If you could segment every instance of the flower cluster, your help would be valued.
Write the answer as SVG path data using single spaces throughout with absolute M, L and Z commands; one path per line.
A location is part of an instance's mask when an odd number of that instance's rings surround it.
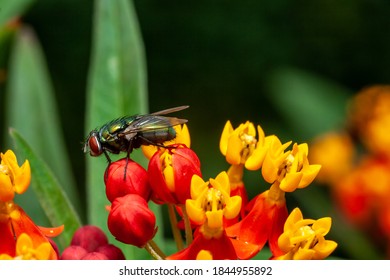
M 86 225 L 76 230 L 72 238 L 70 246 L 63 251 L 61 255 L 61 260 L 124 260 L 125 258 L 123 252 L 117 247 L 109 243 L 107 237 L 103 231 L 99 228 L 95 226 L 91 225 Z
M 314 180 L 320 169 L 320 165 L 310 164 L 308 158 L 308 145 L 289 142 L 283 144 L 276 135 L 266 136 L 262 128 L 248 121 L 234 128 L 228 120 L 223 130 L 220 141 L 220 151 L 230 165 L 228 169 L 207 180 L 202 177 L 200 161 L 196 154 L 190 147 L 190 135 L 186 125 L 176 126 L 177 137 L 163 146 L 142 146 L 143 153 L 149 160 L 147 169 L 143 169 L 140 165 L 128 158 L 124 158 L 109 165 L 105 173 L 106 194 L 111 203 L 107 226 L 116 239 L 127 244 L 145 248 L 157 259 L 248 259 L 252 258 L 268 243 L 273 259 L 323 259 L 329 256 L 338 245 L 333 241 L 325 240 L 325 235 L 329 232 L 331 225 L 331 218 L 324 218 L 317 221 L 303 218 L 298 208 L 289 215 L 286 203 L 285 194 L 307 187 Z M 177 245 L 177 252 L 167 257 L 152 240 L 156 232 L 155 216 L 148 206 L 148 203 L 164 204 L 168 206 L 173 235 Z M 260 172 L 266 182 L 270 184 L 270 188 L 251 199 L 248 197 L 244 180 L 244 169 Z
M 388 132 L 390 125 L 390 85 L 375 85 L 363 89 L 350 100 L 344 127 L 336 131 L 330 131 L 314 139 L 311 148 L 310 160 L 321 163 L 322 169 L 318 177 L 319 181 L 329 186 L 335 202 L 348 221 L 371 236 L 376 244 L 380 239 L 379 248 L 386 248 L 387 258 L 390 254 L 390 136 Z
M 20 206 L 14 202 L 15 193 L 20 194 L 24 193 L 27 189 L 30 183 L 31 177 L 31 171 L 28 159 L 19 167 L 15 154 L 9 149 L 5 154 L 1 153 L 0 174 L 0 259 L 49 260 L 58 259 L 58 251 L 55 244 L 48 238 L 58 236 L 63 231 L 63 226 L 55 228 L 45 228 L 36 225 Z

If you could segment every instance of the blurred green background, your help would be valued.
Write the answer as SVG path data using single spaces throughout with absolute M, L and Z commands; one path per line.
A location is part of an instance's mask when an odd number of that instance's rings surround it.
M 180 117 L 188 118 L 192 141 L 192 147 L 201 159 L 204 178 L 214 177 L 228 166 L 219 151 L 219 138 L 226 120 L 231 120 L 234 126 L 247 120 L 261 125 L 266 134 L 276 134 L 284 141 L 308 142 L 318 134 L 343 125 L 344 112 L 347 98 L 365 86 L 378 83 L 385 84 L 390 83 L 390 0 L 319 0 L 225 1 L 178 1 L 134 0 L 134 5 L 140 26 L 146 57 L 149 112 L 181 105 L 190 105 L 189 109 L 180 113 Z M 55 99 L 60 115 L 60 122 L 65 139 L 65 148 L 69 155 L 80 197 L 85 200 L 85 155 L 81 150 L 85 134 L 85 115 L 87 79 L 91 56 L 92 23 L 95 1 L 87 0 L 28 1 L 21 18 L 22 22 L 32 27 L 42 47 L 55 93 Z M 268 186 L 259 184 L 259 173 L 248 172 L 247 183 L 251 197 Z M 329 214 L 330 208 L 312 209 L 309 202 L 303 210 L 305 216 L 316 218 Z M 4 105 L 7 76 L 3 75 L 0 86 L 0 103 Z M 1 73 L 7 73 L 8 63 L 7 47 L 1 56 Z M 0 106 L 1 131 L 5 131 L 3 106 Z M 305 200 L 291 196 L 292 203 L 305 205 Z M 338 256 L 352 258 L 348 252 L 341 250 Z M 310 190 L 304 190 L 310 198 Z

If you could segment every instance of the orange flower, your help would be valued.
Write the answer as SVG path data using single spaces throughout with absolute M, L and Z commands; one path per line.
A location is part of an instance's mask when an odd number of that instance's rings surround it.
M 37 226 L 23 210 L 22 208 L 12 202 L 4 203 L 0 202 L 0 241 L 0 252 L 8 255 L 14 257 L 16 256 L 16 246 L 15 237 L 18 238 L 21 234 L 26 233 L 31 238 L 34 249 L 38 247 L 43 243 L 49 242 L 48 237 L 53 237 L 59 235 L 63 230 L 63 226 L 55 228 L 45 228 Z M 51 247 L 49 259 L 57 259 L 58 257 L 55 249 Z
M 277 244 L 277 240 L 283 230 L 284 223 L 288 215 L 285 198 L 285 194 L 279 187 L 279 183 L 277 182 L 270 187 L 270 189 L 257 196 L 249 204 L 254 205 L 249 212 L 241 221 L 226 228 L 226 233 L 231 239 L 236 249 L 237 253 L 239 259 L 250 259 L 258 253 L 268 241 L 270 249 L 274 255 L 280 252 Z
M 283 234 L 279 237 L 278 244 L 284 254 L 275 257 L 276 259 L 285 260 L 308 260 L 312 259 L 319 260 L 324 259 L 330 255 L 337 247 L 337 243 L 329 240 L 325 240 L 325 235 L 330 231 L 331 225 L 331 218 L 327 217 L 316 220 L 308 219 L 304 219 L 299 208 L 295 208 L 290 214 L 285 223 Z
M 248 121 L 243 124 L 241 124 L 234 130 L 229 120 L 227 121 L 223 130 L 220 140 L 220 151 L 226 158 L 227 162 L 233 165 L 244 164 L 248 170 L 256 170 L 260 168 L 267 151 L 269 137 L 265 137 L 264 132 L 260 126 L 257 126 L 257 132 L 258 136 L 256 138 L 256 130 L 254 124 Z
M 43 242 L 37 246 L 35 246 L 33 241 L 31 237 L 26 233 L 22 233 L 17 239 L 16 244 L 16 253 L 14 257 L 10 255 L 6 254 L 0 254 L 0 260 L 10 260 L 14 259 L 27 260 L 48 260 L 52 259 L 52 245 L 48 242 Z
M 196 260 L 201 252 L 206 251 L 211 255 L 213 259 L 237 259 L 235 249 L 230 239 L 225 235 L 224 224 L 225 219 L 233 219 L 239 214 L 241 206 L 241 197 L 237 196 L 230 197 L 230 185 L 228 176 L 226 172 L 221 172 L 217 177 L 206 182 L 198 176 L 194 175 L 191 182 L 191 199 L 186 200 L 186 210 L 191 222 L 200 226 L 196 231 L 194 240 L 188 247 L 167 258 L 170 259 L 189 259 Z
M 45 228 L 37 226 L 23 210 L 22 208 L 13 202 L 15 193 L 21 194 L 26 191 L 31 179 L 31 172 L 29 162 L 26 160 L 23 165 L 19 167 L 15 154 L 10 149 L 4 154 L 1 153 L 0 176 L 0 253 L 5 254 L 13 258 L 17 256 L 17 245 L 15 239 L 20 237 L 23 233 L 27 234 L 31 241 L 33 248 L 40 248 L 40 244 L 45 244 L 49 242 L 48 237 L 52 237 L 56 236 L 62 232 L 63 226 L 55 228 Z M 50 245 L 49 259 L 57 259 L 58 257 L 54 248 Z M 27 240 L 24 236 L 20 242 L 25 245 Z
M 298 188 L 305 188 L 313 181 L 320 170 L 321 166 L 316 164 L 309 164 L 308 157 L 308 145 L 305 143 L 299 145 L 295 143 L 291 151 L 283 151 L 290 145 L 291 141 L 283 145 L 276 136 L 274 136 L 263 164 L 262 170 L 262 174 L 265 180 L 270 183 L 273 183 L 279 180 L 281 189 L 286 192 L 291 192 Z

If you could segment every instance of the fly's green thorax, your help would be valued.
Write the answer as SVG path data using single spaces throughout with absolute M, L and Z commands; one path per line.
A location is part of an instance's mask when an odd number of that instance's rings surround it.
M 127 117 L 122 117 L 111 121 L 103 126 L 98 130 L 100 135 L 100 140 L 103 142 L 108 142 L 115 137 L 118 133 L 122 132 L 126 128 L 135 120 L 137 116 L 129 116 Z

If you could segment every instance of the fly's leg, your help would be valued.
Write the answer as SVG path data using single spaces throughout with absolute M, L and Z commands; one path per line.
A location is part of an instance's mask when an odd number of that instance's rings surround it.
M 124 173 L 124 177 L 123 180 L 126 180 L 126 176 L 128 163 L 130 158 L 130 155 L 133 149 L 132 142 L 133 141 L 129 141 L 129 145 L 127 150 L 126 161 Z
M 106 151 L 107 150 L 103 150 L 103 152 L 108 162 L 108 166 L 109 165 L 111 164 L 111 160 L 109 156 Z M 108 168 L 106 168 L 105 175 L 104 174 L 105 178 L 106 179 L 107 179 L 108 173 L 107 174 Z
M 106 151 L 107 150 L 103 150 L 103 152 L 108 162 L 108 164 L 111 164 L 111 160 L 109 156 Z

